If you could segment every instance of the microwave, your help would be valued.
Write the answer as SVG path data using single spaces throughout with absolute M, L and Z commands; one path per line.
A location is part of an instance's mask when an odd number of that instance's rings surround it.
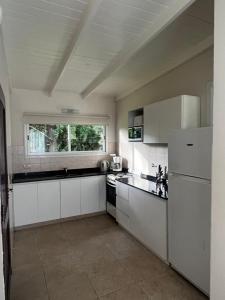
M 136 126 L 132 127 L 129 127 L 128 130 L 128 140 L 132 142 L 142 142 L 143 140 L 143 126 Z

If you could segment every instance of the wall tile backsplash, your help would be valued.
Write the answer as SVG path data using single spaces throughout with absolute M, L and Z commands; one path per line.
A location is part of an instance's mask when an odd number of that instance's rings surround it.
M 13 173 L 28 172 L 48 171 L 52 170 L 56 170 L 66 168 L 72 169 L 97 167 L 99 162 L 104 159 L 110 159 L 109 155 L 82 155 L 60 156 L 54 156 L 56 157 L 50 156 L 26 156 L 25 151 L 25 147 L 20 145 L 12 147 L 13 157 Z M 111 142 L 108 145 L 108 153 L 115 153 L 115 143 Z
M 155 176 L 159 163 L 163 167 L 168 167 L 168 146 L 163 144 L 153 144 L 135 143 L 128 142 L 124 143 L 119 143 L 119 151 L 120 155 L 124 158 L 125 167 L 128 167 L 130 171 L 138 174 L 143 173 Z M 152 166 L 156 164 L 156 167 Z

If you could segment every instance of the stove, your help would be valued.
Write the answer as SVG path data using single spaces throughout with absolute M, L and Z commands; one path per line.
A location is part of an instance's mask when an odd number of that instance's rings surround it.
M 116 179 L 123 178 L 127 178 L 131 176 L 132 176 L 132 174 L 124 173 L 119 173 L 115 174 L 108 174 L 107 177 L 107 183 L 109 183 L 115 186 L 116 186 Z

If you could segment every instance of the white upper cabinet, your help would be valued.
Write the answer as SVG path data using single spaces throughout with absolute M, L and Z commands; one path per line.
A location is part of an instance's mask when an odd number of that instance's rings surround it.
M 38 220 L 39 222 L 43 222 L 58 219 L 60 218 L 60 181 L 44 181 L 46 182 L 42 182 L 38 183 Z
M 80 215 L 81 211 L 81 182 L 80 178 L 76 178 L 74 179 L 62 180 L 61 183 L 61 217 L 64 218 Z
M 171 130 L 176 129 L 182 129 L 200 127 L 200 98 L 195 96 L 183 95 L 169 99 L 157 102 L 144 107 L 144 143 L 168 143 L 168 137 Z
M 159 115 L 160 108 L 159 110 L 160 104 L 158 103 L 154 103 L 145 107 L 144 108 L 144 143 L 157 143 L 159 139 L 159 122 L 160 114 Z

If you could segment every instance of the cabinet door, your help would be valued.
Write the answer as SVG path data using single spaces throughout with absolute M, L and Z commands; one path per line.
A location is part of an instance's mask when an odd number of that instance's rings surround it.
M 116 183 L 116 192 L 117 196 L 126 200 L 130 199 L 129 198 L 128 189 L 129 191 L 129 186 L 125 184 L 118 181 Z
M 159 112 L 160 112 L 158 116 L 159 120 L 159 138 L 158 142 L 161 143 L 168 143 L 168 137 L 170 133 L 172 130 L 181 128 L 181 97 L 175 97 L 177 98 L 173 98 L 163 101 L 159 102 L 159 108 L 160 106 Z
M 14 188 L 13 195 L 14 205 L 14 209 L 15 227 L 20 226 L 36 223 L 38 221 L 37 216 L 37 184 L 35 183 L 29 183 L 25 184 L 16 184 L 12 187 Z
M 133 188 L 129 188 L 130 206 L 130 229 L 133 234 L 150 249 L 154 252 L 159 256 L 165 260 L 167 259 L 167 201 L 160 199 L 160 198 Z
M 105 211 L 106 209 L 106 177 L 104 176 L 98 176 L 99 184 L 99 211 Z
M 118 209 L 126 215 L 129 216 L 129 200 L 122 198 L 118 196 L 116 198 L 116 203 L 117 209 Z
M 58 181 L 45 181 L 47 182 L 42 182 L 38 183 L 38 216 L 39 222 L 43 222 L 60 218 L 60 182 Z
M 130 221 L 129 217 L 125 214 L 119 209 L 117 207 L 116 214 L 116 219 L 119 224 L 127 230 L 130 231 Z
M 84 214 L 98 212 L 99 210 L 99 180 L 98 176 L 92 176 L 90 177 L 86 177 L 81 179 L 81 214 Z
M 62 180 L 61 183 L 61 217 L 64 218 L 80 215 L 81 211 L 81 182 L 80 178 L 75 179 Z
M 154 103 L 144 107 L 144 143 L 157 143 L 159 138 L 159 120 L 160 118 L 159 103 Z

